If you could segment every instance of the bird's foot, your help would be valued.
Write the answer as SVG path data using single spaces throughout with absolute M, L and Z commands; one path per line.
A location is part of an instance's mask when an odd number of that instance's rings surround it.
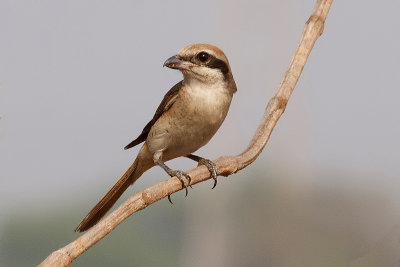
M 200 158 L 198 162 L 198 166 L 203 165 L 205 165 L 208 169 L 211 175 L 211 179 L 212 177 L 214 180 L 214 184 L 212 188 L 213 190 L 216 187 L 217 183 L 217 177 L 218 173 L 216 165 L 213 161 L 204 158 Z
M 182 185 L 183 188 L 185 188 L 185 198 L 188 194 L 188 190 L 187 185 L 186 185 L 183 177 L 187 177 L 185 178 L 189 181 L 188 182 L 189 187 L 191 182 L 191 176 L 186 173 L 182 171 L 178 170 L 174 170 L 170 169 L 166 172 L 172 177 L 176 176 L 180 181 Z M 168 199 L 171 204 L 173 204 L 171 200 L 170 195 L 168 195 Z
M 203 165 L 205 165 L 208 169 L 212 178 L 214 179 L 214 184 L 212 188 L 212 189 L 216 187 L 217 183 L 218 170 L 217 169 L 216 164 L 212 161 L 192 154 L 190 154 L 186 156 L 186 157 L 198 162 L 198 166 Z

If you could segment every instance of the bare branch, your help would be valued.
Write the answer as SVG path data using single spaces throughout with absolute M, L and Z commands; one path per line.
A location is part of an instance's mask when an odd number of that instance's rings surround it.
M 323 33 L 324 23 L 333 0 L 318 0 L 310 17 L 306 23 L 300 43 L 293 58 L 282 82 L 276 94 L 269 102 L 262 120 L 254 136 L 246 150 L 239 155 L 235 156 L 225 156 L 220 158 L 215 161 L 219 175 L 228 176 L 244 168 L 253 162 L 263 150 L 278 120 L 284 111 L 293 90 L 298 80 L 311 51 L 317 39 Z M 108 216 L 84 234 L 66 246 L 50 254 L 39 266 L 67 266 L 80 255 L 104 237 L 128 217 L 134 213 L 173 193 L 183 189 L 179 180 L 174 177 L 169 179 L 137 193 L 131 197 Z M 210 175 L 208 169 L 204 166 L 200 166 L 188 172 L 192 179 L 191 185 L 210 179 Z

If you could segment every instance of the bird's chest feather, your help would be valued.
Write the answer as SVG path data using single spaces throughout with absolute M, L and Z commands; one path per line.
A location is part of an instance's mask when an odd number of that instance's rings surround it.
M 219 128 L 224 120 L 227 114 L 232 97 L 224 88 L 219 88 L 187 87 L 181 89 L 175 102 L 171 107 L 155 124 L 149 134 L 148 140 L 150 138 L 149 147 L 150 151 L 164 150 L 163 159 L 168 160 L 180 156 L 190 154 L 207 143 Z
M 204 126 L 209 125 L 218 125 L 217 128 L 221 124 L 225 117 L 231 101 L 231 97 L 224 88 L 216 86 L 212 87 L 198 86 L 191 86 L 193 87 L 188 87 L 183 90 L 180 96 L 180 99 L 183 103 L 182 115 L 189 119 L 193 119 L 197 123 Z

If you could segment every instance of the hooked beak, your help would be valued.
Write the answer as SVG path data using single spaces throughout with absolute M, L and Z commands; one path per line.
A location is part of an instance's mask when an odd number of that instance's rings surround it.
M 182 59 L 177 55 L 174 55 L 166 60 L 163 65 L 164 66 L 165 66 L 172 69 L 185 70 L 189 70 L 192 64 L 192 63 L 189 62 Z

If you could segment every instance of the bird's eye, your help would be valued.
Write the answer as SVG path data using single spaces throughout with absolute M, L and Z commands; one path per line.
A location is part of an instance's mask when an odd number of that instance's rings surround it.
M 197 59 L 202 62 L 204 62 L 202 63 L 206 62 L 209 58 L 210 57 L 208 53 L 204 52 L 200 52 L 197 56 Z

